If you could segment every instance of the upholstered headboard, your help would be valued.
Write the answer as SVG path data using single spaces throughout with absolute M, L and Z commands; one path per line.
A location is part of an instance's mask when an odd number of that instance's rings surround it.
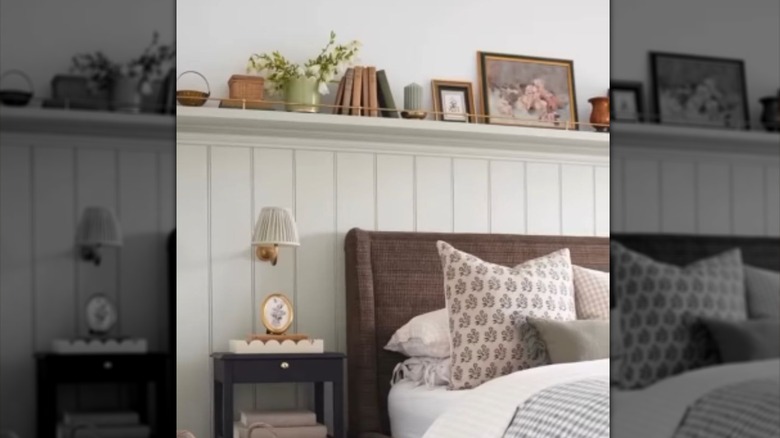
M 609 247 L 607 238 L 585 237 L 506 235 L 492 234 L 459 234 L 392 232 L 371 232 L 353 228 L 346 236 L 346 275 L 349 433 L 351 437 L 390 436 L 390 429 L 387 408 L 387 400 L 393 368 L 405 357 L 382 349 L 394 332 L 414 316 L 444 307 L 443 276 L 439 257 L 435 244 L 437 240 L 443 240 L 462 250 L 488 261 L 508 266 L 512 266 L 562 248 L 570 248 L 573 264 L 605 271 L 609 270 Z
M 763 268 L 780 271 L 780 238 L 764 237 L 716 236 L 669 234 L 612 234 L 611 238 L 629 248 L 660 261 L 682 266 L 733 248 L 740 248 L 744 263 Z M 610 303 L 614 306 L 617 301 L 613 298 Z

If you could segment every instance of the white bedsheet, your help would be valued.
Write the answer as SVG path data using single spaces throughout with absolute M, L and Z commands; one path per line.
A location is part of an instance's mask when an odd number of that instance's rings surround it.
M 610 359 L 549 365 L 516 372 L 487 382 L 469 391 L 468 396 L 438 417 L 424 436 L 426 438 L 501 438 L 512 419 L 518 405 L 537 392 L 547 387 L 565 382 L 584 378 L 601 377 L 608 378 L 610 371 Z
M 424 385 L 417 386 L 413 383 L 408 381 L 402 381 L 395 384 L 391 389 L 388 396 L 388 411 L 393 438 L 421 438 L 437 417 L 468 395 L 470 390 L 449 391 L 444 385 L 429 388 Z
M 642 390 L 629 391 L 613 390 L 610 398 L 611 422 L 611 436 L 618 437 L 647 438 L 659 438 L 672 437 L 683 417 L 688 407 L 698 399 L 714 389 L 730 384 L 758 378 L 779 378 L 780 358 L 754 362 L 718 365 L 688 372 L 668 378 Z

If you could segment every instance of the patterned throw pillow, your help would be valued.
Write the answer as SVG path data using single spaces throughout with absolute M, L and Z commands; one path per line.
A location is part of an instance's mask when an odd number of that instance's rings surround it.
M 619 308 L 623 353 L 618 385 L 624 389 L 641 389 L 669 376 L 716 363 L 718 359 L 716 347 L 699 318 L 710 317 L 732 320 L 745 320 L 746 312 L 741 252 L 736 249 L 694 263 L 683 268 L 659 262 L 614 242 L 610 247 L 616 263 L 615 288 Z
M 569 249 L 563 249 L 511 268 L 483 261 L 474 256 L 456 249 L 445 242 L 439 240 L 437 244 L 443 267 L 446 303 L 448 308 L 451 345 L 451 362 L 450 389 L 473 388 L 491 379 L 517 371 L 549 363 L 545 345 L 538 332 L 525 319 L 530 316 L 566 321 L 576 319 Z
M 585 319 L 610 320 L 610 273 L 585 268 L 575 265 L 573 268 L 573 284 L 574 284 L 577 319 Z

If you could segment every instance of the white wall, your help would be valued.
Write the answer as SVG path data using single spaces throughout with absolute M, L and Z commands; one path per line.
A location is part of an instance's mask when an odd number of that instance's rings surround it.
M 175 39 L 176 5 L 175 0 L 144 0 L 122 1 L 80 0 L 3 0 L 0 4 L 0 26 L 2 38 L 0 38 L 0 73 L 10 69 L 19 69 L 30 75 L 35 87 L 35 97 L 49 97 L 51 93 L 51 79 L 57 74 L 67 74 L 72 58 L 76 54 L 101 50 L 110 58 L 118 62 L 126 62 L 140 55 L 150 42 L 154 31 L 159 31 L 161 44 L 173 44 Z M 18 87 L 27 86 L 20 79 L 9 77 L 4 85 Z
M 250 54 L 277 50 L 294 61 L 301 62 L 316 55 L 327 41 L 330 30 L 335 31 L 339 41 L 360 40 L 363 44 L 360 63 L 386 69 L 397 106 L 403 105 L 403 87 L 414 81 L 425 87 L 425 105 L 431 108 L 430 81 L 435 78 L 470 80 L 477 86 L 477 50 L 573 60 L 580 121 L 587 121 L 590 114 L 589 97 L 604 95 L 609 87 L 610 4 L 608 0 L 577 1 L 569 0 L 556 2 L 552 8 L 549 3 L 511 0 L 492 0 L 488 2 L 465 0 L 398 0 L 382 2 L 368 2 L 360 0 L 340 0 L 320 1 L 292 0 L 273 2 L 249 0 L 233 0 L 229 4 L 207 0 L 190 0 L 177 2 L 178 71 L 196 70 L 207 76 L 212 88 L 212 96 L 228 96 L 227 81 L 232 74 L 243 73 Z M 180 88 L 204 87 L 201 78 L 189 74 L 180 80 Z
M 611 2 L 611 76 L 613 80 L 636 80 L 644 83 L 646 103 L 650 104 L 650 82 L 649 51 L 662 51 L 740 59 L 744 60 L 751 118 L 757 127 L 761 111 L 760 97 L 775 95 L 780 87 L 780 27 L 777 22 L 780 17 L 780 3 L 776 0 L 753 0 L 745 2 L 727 0 L 689 1 L 667 0 L 622 0 Z
M 295 142 L 258 138 L 232 143 L 230 135 L 219 141 L 203 139 L 201 144 L 183 142 L 180 137 L 177 152 L 177 427 L 193 431 L 198 436 L 208 436 L 212 430 L 210 352 L 227 350 L 228 340 L 263 331 L 257 308 L 268 293 L 281 291 L 291 297 L 297 309 L 293 331 L 323 338 L 328 351 L 346 351 L 343 241 L 347 231 L 353 227 L 380 230 L 586 235 L 609 235 L 609 170 L 607 160 L 568 158 L 558 163 L 518 159 L 478 158 L 458 158 L 457 151 L 444 148 L 439 154 L 391 153 L 365 151 L 347 152 L 334 141 L 331 148 L 316 140 Z M 250 244 L 253 222 L 262 206 L 286 206 L 294 208 L 302 246 L 294 250 L 283 247 L 277 267 L 255 260 Z M 306 406 L 310 401 L 306 386 L 263 386 L 238 388 L 235 410 Z
M 116 302 L 119 320 L 113 334 L 148 338 L 150 350 L 167 351 L 168 295 L 166 238 L 175 225 L 173 155 L 170 146 L 141 147 L 137 143 L 115 148 L 117 140 L 59 136 L 53 137 L 19 136 L 1 139 L 0 156 L 0 322 L 0 429 L 12 429 L 22 437 L 35 437 L 35 353 L 49 350 L 52 339 L 87 336 L 83 307 L 91 295 L 102 291 Z M 79 260 L 75 244 L 75 231 L 82 209 L 90 205 L 108 206 L 116 211 L 124 233 L 124 246 L 121 250 L 105 249 L 100 267 Z M 78 404 L 72 392 L 67 392 L 65 403 Z

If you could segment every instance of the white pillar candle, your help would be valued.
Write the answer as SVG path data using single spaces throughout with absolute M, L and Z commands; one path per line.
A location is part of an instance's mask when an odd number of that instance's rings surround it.
M 422 109 L 422 99 L 423 89 L 421 85 L 414 83 L 407 85 L 404 89 L 404 109 L 408 111 L 418 111 Z

